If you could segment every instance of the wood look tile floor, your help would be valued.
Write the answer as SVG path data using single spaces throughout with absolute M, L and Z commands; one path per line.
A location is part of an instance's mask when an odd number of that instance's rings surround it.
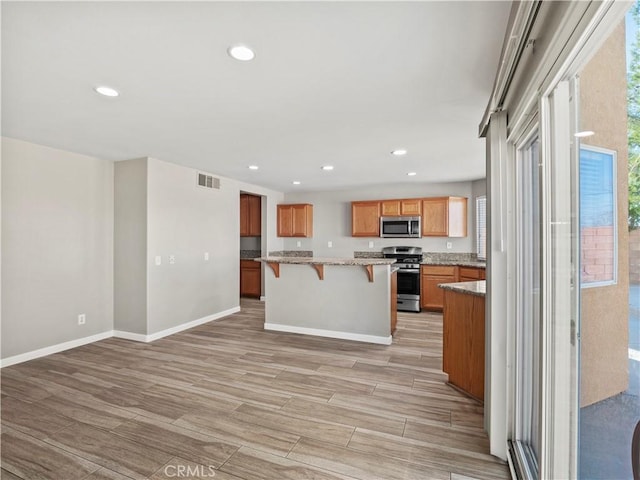
M 264 309 L 262 302 L 242 299 L 242 312 L 148 344 L 113 338 L 1 370 L 1 479 L 98 480 L 192 478 L 224 480 L 417 479 L 509 479 L 507 465 L 488 454 L 488 439 L 483 430 L 482 407 L 445 384 L 446 376 L 442 371 L 442 316 L 438 314 L 399 314 L 398 328 L 391 347 L 299 335 L 263 331 Z

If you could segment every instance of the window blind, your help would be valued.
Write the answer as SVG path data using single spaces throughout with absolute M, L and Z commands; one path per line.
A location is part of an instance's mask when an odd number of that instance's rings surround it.
M 487 236 L 486 225 L 486 196 L 481 196 L 476 198 L 476 251 L 478 259 L 486 259 L 486 240 Z

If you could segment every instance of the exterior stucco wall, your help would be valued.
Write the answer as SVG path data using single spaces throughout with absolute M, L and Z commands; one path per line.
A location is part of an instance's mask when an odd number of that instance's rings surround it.
M 628 162 L 627 141 L 625 36 L 624 24 L 621 24 L 591 60 L 580 76 L 580 130 L 592 130 L 596 134 L 584 140 L 586 144 L 611 149 L 617 151 L 617 162 L 618 280 L 616 285 L 582 289 L 581 312 L 581 406 L 589 405 L 626 390 L 628 383 L 628 328 L 629 250 L 627 222 L 628 196 L 627 166 Z

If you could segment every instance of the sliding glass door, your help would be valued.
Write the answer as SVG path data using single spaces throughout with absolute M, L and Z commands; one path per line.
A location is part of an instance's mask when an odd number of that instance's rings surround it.
M 516 393 L 514 419 L 514 435 L 511 443 L 512 457 L 524 478 L 538 478 L 538 460 L 540 453 L 540 415 L 541 309 L 541 257 L 542 210 L 541 206 L 542 188 L 540 169 L 540 143 L 537 131 L 533 131 L 517 150 L 518 219 L 517 252 L 518 272 L 517 297 L 516 302 L 518 315 L 515 324 L 515 379 Z

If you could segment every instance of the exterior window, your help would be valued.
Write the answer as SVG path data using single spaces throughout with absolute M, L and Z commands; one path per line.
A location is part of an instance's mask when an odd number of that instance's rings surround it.
M 581 283 L 582 287 L 589 287 L 616 284 L 617 280 L 617 240 L 616 209 L 616 151 L 582 145 L 580 149 L 580 233 Z
M 487 237 L 486 224 L 486 196 L 481 196 L 476 198 L 476 250 L 478 259 L 486 260 L 486 241 Z

